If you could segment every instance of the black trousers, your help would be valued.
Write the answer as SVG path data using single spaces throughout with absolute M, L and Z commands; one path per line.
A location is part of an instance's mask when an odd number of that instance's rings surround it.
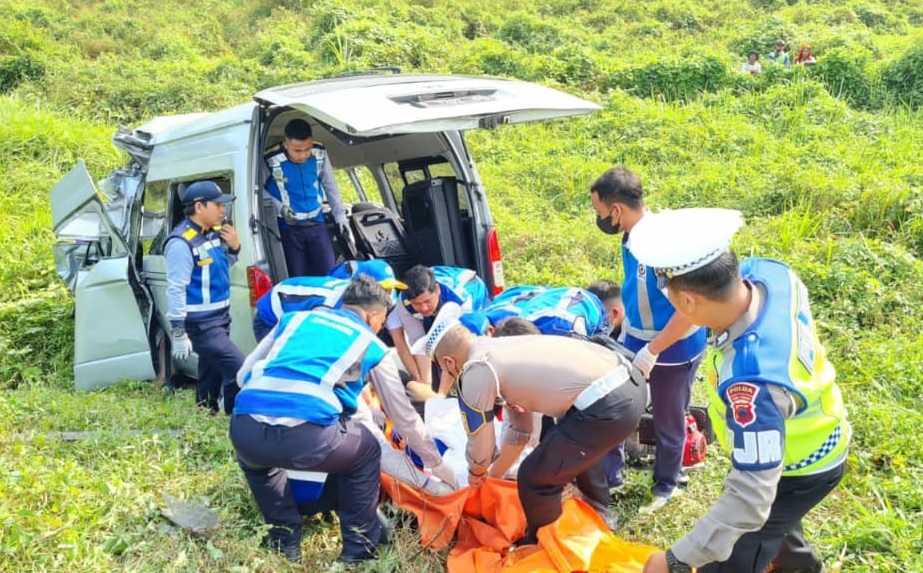
M 810 571 L 819 569 L 821 562 L 804 538 L 802 520 L 805 515 L 831 492 L 841 482 L 845 469 L 844 463 L 821 474 L 781 478 L 768 520 L 760 530 L 743 535 L 734 546 L 731 556 L 724 562 L 707 564 L 698 568 L 699 573 L 761 573 L 772 562 L 774 571 Z
M 223 387 L 224 395 L 224 409 L 226 414 L 231 414 L 239 388 L 236 381 L 236 376 L 245 358 L 243 354 L 230 339 L 230 315 L 223 318 L 214 319 L 198 323 L 186 323 L 187 334 L 198 357 L 196 396 L 196 404 L 217 412 L 219 408 L 218 399 Z
M 557 520 L 561 514 L 561 497 L 564 487 L 573 481 L 584 495 L 602 508 L 608 507 L 609 500 L 608 487 L 603 461 L 605 454 L 627 438 L 637 427 L 646 404 L 646 388 L 629 380 L 584 410 L 572 408 L 554 425 L 548 427 L 538 446 L 523 460 L 518 472 L 518 491 L 527 521 L 526 536 L 535 536 L 539 528 Z
M 284 469 L 326 472 L 329 480 L 336 480 L 336 510 L 340 518 L 343 543 L 342 558 L 363 559 L 373 554 L 381 537 L 381 526 L 376 516 L 380 484 L 380 446 L 368 429 L 353 420 L 341 418 L 340 422 L 331 426 L 320 426 L 308 423 L 293 427 L 273 426 L 256 421 L 250 415 L 234 415 L 231 420 L 230 437 L 238 456 L 238 461 L 264 519 L 271 526 L 270 537 L 283 543 L 300 540 L 303 533 L 302 516 L 291 493 Z
M 325 223 L 321 222 L 296 226 L 280 226 L 280 232 L 281 242 L 289 276 L 325 276 L 335 265 L 335 255 L 332 240 Z

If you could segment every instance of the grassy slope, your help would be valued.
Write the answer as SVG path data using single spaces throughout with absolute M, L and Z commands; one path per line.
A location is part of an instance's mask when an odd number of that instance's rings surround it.
M 223 419 L 195 416 L 189 395 L 168 396 L 141 382 L 87 395 L 70 392 L 71 302 L 54 275 L 47 190 L 79 158 L 99 177 L 122 160 L 107 141 L 117 122 L 136 124 L 157 113 L 210 109 L 244 100 L 256 89 L 348 68 L 395 62 L 411 70 L 509 74 L 546 82 L 597 100 L 605 109 L 589 118 L 473 134 L 470 139 L 500 227 L 510 282 L 581 284 L 599 275 L 618 277 L 618 248 L 593 229 L 586 194 L 587 183 L 612 163 L 626 163 L 643 176 L 653 206 L 713 205 L 743 209 L 750 222 L 736 243 L 740 251 L 786 259 L 800 272 L 814 295 L 816 314 L 839 374 L 857 432 L 846 483 L 808 521 L 808 530 L 829 561 L 841 560 L 844 571 L 921 571 L 921 450 L 915 430 L 921 426 L 920 255 L 923 251 L 921 188 L 922 113 L 890 107 L 875 80 L 865 92 L 853 90 L 920 39 L 923 10 L 914 2 L 681 2 L 669 0 L 638 4 L 599 0 L 560 0 L 544 3 L 362 0 L 344 7 L 335 2 L 209 2 L 193 11 L 184 2 L 94 2 L 0 3 L 0 80 L 13 69 L 21 79 L 0 101 L 0 172 L 6 191 L 0 211 L 0 380 L 9 390 L 0 395 L 0 466 L 0 570 L 267 571 L 286 568 L 279 560 L 255 548 L 260 520 L 230 453 Z M 727 462 L 715 458 L 672 510 L 648 518 L 635 515 L 647 492 L 646 474 L 632 472 L 627 493 L 619 502 L 625 536 L 665 546 L 684 532 L 718 493 Z M 743 82 L 733 74 L 742 52 L 780 36 L 812 43 L 823 62 L 842 50 L 864 57 L 860 74 L 839 85 L 814 73 Z M 628 73 L 637 86 L 678 62 L 691 68 L 702 57 L 713 58 L 729 70 L 720 88 L 678 102 L 667 88 L 657 97 L 638 97 L 619 83 Z M 221 514 L 222 526 L 210 542 L 175 533 L 160 517 L 161 493 L 208 500 Z M 440 571 L 440 556 L 418 551 L 407 536 L 374 570 Z M 336 532 L 317 525 L 308 541 L 318 565 L 337 552 Z M 99 430 L 90 441 L 62 442 L 51 431 Z M 181 429 L 180 438 L 151 435 L 153 429 Z

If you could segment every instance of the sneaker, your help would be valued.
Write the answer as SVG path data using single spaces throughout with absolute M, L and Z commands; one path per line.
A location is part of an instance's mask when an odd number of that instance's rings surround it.
M 639 508 L 639 513 L 644 515 L 654 513 L 662 508 L 674 497 L 680 494 L 681 490 L 675 489 L 669 494 L 655 494 L 651 502 L 647 505 Z
M 682 487 L 686 487 L 690 482 L 690 478 L 687 474 L 680 473 L 680 474 L 677 478 L 677 486 Z

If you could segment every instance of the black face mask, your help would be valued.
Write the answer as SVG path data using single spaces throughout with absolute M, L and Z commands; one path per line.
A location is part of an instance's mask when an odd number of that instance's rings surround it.
M 610 235 L 614 235 L 620 233 L 620 224 L 613 224 L 611 221 L 611 211 L 609 216 L 605 218 L 597 215 L 596 222 L 596 226 L 604 233 Z

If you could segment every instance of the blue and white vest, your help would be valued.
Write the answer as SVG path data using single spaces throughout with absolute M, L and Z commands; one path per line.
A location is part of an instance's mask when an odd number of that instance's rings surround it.
M 290 161 L 281 145 L 275 147 L 263 157 L 271 173 L 265 184 L 266 189 L 277 205 L 277 211 L 283 206 L 291 207 L 298 219 L 304 221 L 324 221 L 323 210 L 324 191 L 320 179 L 324 163 L 327 159 L 325 147 L 315 142 L 312 155 L 304 163 L 296 164 Z M 279 226 L 288 227 L 287 223 L 280 219 Z
M 219 233 L 212 229 L 205 231 L 189 219 L 185 219 L 173 229 L 166 241 L 177 239 L 183 241 L 189 248 L 192 254 L 194 264 L 189 283 L 186 288 L 186 322 L 198 323 L 224 315 L 228 312 L 230 304 L 230 288 L 229 261 L 222 245 Z
M 367 374 L 386 357 L 387 348 L 357 314 L 349 310 L 324 308 L 310 311 L 285 313 L 280 320 L 271 349 L 265 358 L 258 361 L 243 380 L 243 386 L 237 397 L 234 413 L 298 419 L 324 426 L 335 424 L 341 414 L 352 415 L 356 410 Z
M 671 303 L 657 285 L 657 279 L 652 270 L 639 262 L 626 246 L 628 234 L 624 235 L 622 245 L 623 268 L 625 277 L 622 287 L 621 294 L 625 309 L 625 320 L 621 329 L 626 333 L 625 346 L 634 352 L 639 351 L 662 330 L 673 315 L 675 310 Z M 657 363 L 666 364 L 680 364 L 691 361 L 703 353 L 706 345 L 706 329 L 694 326 L 689 329 L 682 338 L 660 353 Z
M 339 308 L 343 294 L 350 281 L 328 277 L 308 276 L 300 276 L 287 278 L 276 285 L 259 299 L 256 306 L 256 312 L 266 326 L 273 327 L 284 313 L 311 310 L 320 306 Z
M 445 302 L 454 302 L 460 305 L 463 311 L 477 311 L 483 309 L 488 300 L 486 285 L 474 270 L 445 266 L 433 266 L 432 270 L 436 281 L 440 286 L 440 300 L 437 308 L 441 308 Z M 424 317 L 415 311 L 406 295 L 406 291 L 401 291 L 399 299 L 409 313 L 413 316 L 423 321 L 424 329 L 428 331 L 435 319 L 437 312 L 429 317 Z
M 566 336 L 574 332 L 588 336 L 598 333 L 602 328 L 605 317 L 605 311 L 602 303 L 596 295 L 582 288 L 574 288 L 558 287 L 545 290 L 521 305 L 521 317 L 533 323 L 544 334 Z

